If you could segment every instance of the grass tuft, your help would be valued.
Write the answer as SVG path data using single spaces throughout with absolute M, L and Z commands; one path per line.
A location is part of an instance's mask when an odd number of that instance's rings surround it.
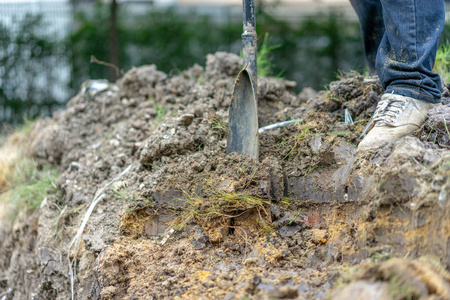
M 187 206 L 187 209 L 183 212 L 181 216 L 174 221 L 174 225 L 181 228 L 190 223 L 195 222 L 201 225 L 214 220 L 223 220 L 236 218 L 252 210 L 258 211 L 264 229 L 265 228 L 271 228 L 271 225 L 268 219 L 262 216 L 268 217 L 269 215 L 267 208 L 270 204 L 269 200 L 260 197 L 239 192 L 232 192 L 214 191 L 211 189 L 206 189 L 203 196 L 195 194 L 184 193 Z
M 48 193 L 57 189 L 55 182 L 59 175 L 56 169 L 51 164 L 37 164 L 27 153 L 29 146 L 34 125 L 33 121 L 25 120 L 23 125 L 6 138 L 0 149 L 0 202 L 6 205 L 10 210 L 10 214 L 13 219 L 19 211 L 38 208 Z
M 31 134 L 35 124 L 31 121 L 25 119 L 23 125 L 18 128 L 13 132 L 10 135 L 6 134 L 1 137 L 0 141 L 1 145 L 0 150 L 0 194 L 11 188 L 11 177 L 14 170 L 14 166 L 20 162 L 26 155 Z
M 55 182 L 59 175 L 57 171 L 53 166 L 46 164 L 38 165 L 32 158 L 24 158 L 16 164 L 13 170 L 9 175 L 7 179 L 10 187 L 6 192 L 0 194 L 0 201 L 9 204 L 11 207 L 11 211 L 12 217 L 16 215 L 18 211 L 25 209 L 37 209 L 49 192 L 58 190 Z
M 433 71 L 439 74 L 443 79 L 445 83 L 449 83 L 450 81 L 450 43 L 447 41 L 439 47 L 436 55 L 436 59 Z
M 301 145 L 301 142 L 318 134 L 323 132 L 323 127 L 324 125 L 316 121 L 312 121 L 307 123 L 302 123 L 298 122 L 294 124 L 299 128 L 299 133 L 289 138 L 289 140 L 283 140 L 281 144 L 282 147 L 289 146 L 290 150 L 288 153 L 282 160 L 284 160 L 292 156 Z
M 222 122 L 218 120 L 214 120 L 212 124 L 210 125 L 213 130 L 222 138 L 228 135 L 228 124 L 224 122 Z
M 167 110 L 159 103 L 153 98 L 151 100 L 153 101 L 155 110 L 156 110 L 156 115 L 150 125 L 150 129 L 153 130 L 161 124 L 164 120 L 167 114 Z
M 270 55 L 271 52 L 281 47 L 280 43 L 275 45 L 270 45 L 271 41 L 269 35 L 270 34 L 266 32 L 264 36 L 263 41 L 259 50 L 257 54 L 257 68 L 258 76 L 271 76 L 273 71 L 273 64 L 272 59 Z
M 126 186 L 123 186 L 115 188 L 112 189 L 114 197 L 117 199 L 122 201 L 128 203 L 129 209 L 131 211 L 133 211 L 144 208 L 154 207 L 154 205 L 153 201 L 149 198 L 142 195 L 142 194 L 132 190 L 132 189 Z

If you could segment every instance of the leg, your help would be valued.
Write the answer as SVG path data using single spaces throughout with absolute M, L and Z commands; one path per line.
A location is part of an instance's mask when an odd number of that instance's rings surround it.
M 350 0 L 351 3 L 358 16 L 364 43 L 365 56 L 369 66 L 369 70 L 371 74 L 375 74 L 375 62 L 379 46 L 385 30 L 384 27 L 382 12 L 382 8 L 380 0 Z
M 381 0 L 385 32 L 379 47 L 376 62 L 376 68 L 381 82 L 386 91 L 378 105 L 371 122 L 373 128 L 365 138 L 360 142 L 358 149 L 364 151 L 377 149 L 400 138 L 410 134 L 421 127 L 427 116 L 428 110 L 438 105 L 441 97 L 441 81 L 440 76 L 432 71 L 435 60 L 438 43 L 444 24 L 445 19 L 444 0 Z
M 376 61 L 376 68 L 381 82 L 387 93 L 392 93 L 439 104 L 441 95 L 440 91 L 442 84 L 439 75 L 431 71 L 434 65 L 439 39 L 444 26 L 445 17 L 444 0 L 381 0 L 382 4 L 383 18 L 386 30 L 380 45 Z

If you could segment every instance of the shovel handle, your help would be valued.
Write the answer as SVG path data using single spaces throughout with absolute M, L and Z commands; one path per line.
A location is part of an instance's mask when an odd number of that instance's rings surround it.
M 257 76 L 257 36 L 255 24 L 255 11 L 254 0 L 243 0 L 243 29 L 244 31 L 242 35 L 243 51 L 243 64 L 245 68 L 249 74 L 254 86 L 256 92 Z

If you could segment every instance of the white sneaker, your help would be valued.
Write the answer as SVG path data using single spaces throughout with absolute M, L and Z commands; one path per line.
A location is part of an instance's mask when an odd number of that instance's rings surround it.
M 365 151 L 374 150 L 407 135 L 420 128 L 424 122 L 430 109 L 441 103 L 433 103 L 404 96 L 393 94 L 384 94 L 382 97 L 372 118 L 373 124 L 373 128 L 361 142 L 358 146 L 358 151 Z

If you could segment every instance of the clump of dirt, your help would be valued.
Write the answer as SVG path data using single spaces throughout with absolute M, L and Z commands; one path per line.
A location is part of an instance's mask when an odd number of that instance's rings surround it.
M 366 265 L 357 270 L 353 270 L 351 278 L 343 278 L 343 284 L 347 280 L 353 281 L 351 284 L 337 291 L 333 299 L 349 299 L 362 295 L 366 295 L 367 299 L 392 299 L 396 300 L 405 299 L 448 299 L 450 292 L 450 274 L 437 264 L 423 259 L 408 262 L 398 259 L 393 259 L 383 263 L 379 263 Z
M 230 239 L 220 245 L 199 250 L 187 242 L 164 245 L 147 240 L 135 241 L 124 239 L 117 242 L 104 256 L 100 257 L 98 267 L 102 289 L 102 299 L 116 299 L 118 295 L 123 295 L 123 299 L 132 299 L 145 297 L 156 298 L 179 298 L 196 299 L 200 298 L 241 299 L 247 295 L 255 299 L 288 299 L 296 298 L 301 295 L 303 299 L 310 299 L 318 295 L 324 295 L 324 288 L 315 288 L 326 283 L 329 277 L 324 273 L 308 268 L 303 270 L 302 274 L 295 273 L 286 268 L 289 258 L 286 244 L 279 248 L 268 239 L 262 241 L 250 248 L 249 242 L 238 235 L 235 239 Z M 302 293 L 298 291 L 297 285 L 302 285 Z M 117 276 L 117 272 L 122 272 L 121 276 Z
M 420 137 L 428 146 L 434 148 L 438 147 L 443 148 L 450 148 L 450 106 L 440 105 L 428 111 L 428 119 L 425 124 L 424 128 Z
M 375 112 L 376 106 L 380 99 L 383 92 L 381 85 L 377 78 L 365 78 L 359 74 L 355 73 L 348 73 L 342 80 L 330 83 L 329 90 L 319 94 L 315 102 L 314 108 L 319 111 L 323 111 L 330 112 L 340 120 L 342 120 L 344 114 L 343 110 L 347 109 L 355 121 L 367 119 Z
M 34 261 L 32 273 L 25 264 L 17 264 L 1 275 L 8 279 L 0 281 L 8 299 L 32 294 L 48 299 L 69 299 L 72 295 L 67 258 L 74 260 L 74 294 L 78 299 L 199 298 L 242 299 L 324 299 L 346 267 L 374 260 L 379 262 L 362 284 L 375 285 L 383 291 L 386 284 L 378 278 L 387 258 L 400 257 L 415 258 L 429 254 L 439 259 L 446 268 L 450 266 L 448 226 L 450 181 L 450 155 L 444 120 L 450 120 L 446 106 L 442 105 L 430 111 L 428 123 L 415 137 L 407 137 L 372 154 L 355 153 L 359 136 L 384 91 L 376 78 L 369 78 L 353 73 L 330 85 L 327 91 L 316 92 L 308 89 L 297 95 L 294 91 L 295 83 L 279 78 L 258 78 L 258 109 L 260 126 L 291 119 L 303 119 L 284 128 L 263 132 L 260 136 L 260 158 L 258 162 L 236 154 L 226 154 L 228 112 L 235 77 L 242 67 L 240 58 L 232 54 L 220 52 L 207 57 L 205 68 L 197 65 L 176 75 L 165 74 L 152 65 L 132 69 L 116 83 L 86 82 L 78 95 L 69 102 L 66 109 L 36 124 L 30 151 L 35 159 L 55 163 L 61 171 L 58 195 L 49 195 L 38 211 L 33 243 L 25 253 L 22 248 L 14 246 L 11 254 L 7 248 L 11 243 L 0 245 L 0 254 L 10 253 L 0 260 L 1 266 L 10 266 L 19 254 Z M 82 235 L 79 251 L 66 251 L 91 206 L 92 211 Z M 345 122 L 345 113 L 352 115 L 353 122 Z M 445 283 L 447 273 L 436 274 Z M 20 274 L 29 274 L 26 282 Z

